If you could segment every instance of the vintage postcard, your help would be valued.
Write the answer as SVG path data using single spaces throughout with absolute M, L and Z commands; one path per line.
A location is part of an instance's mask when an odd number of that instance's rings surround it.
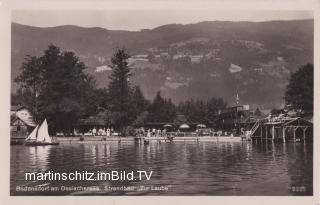
M 276 196 L 316 203 L 318 195 L 318 165 L 316 131 L 315 87 L 318 48 L 316 33 L 319 2 L 273 2 L 258 1 L 256 5 L 246 1 L 224 3 L 219 1 L 209 2 L 138 2 L 88 1 L 47 2 L 33 1 L 21 3 L 13 1 L 1 4 L 8 18 L 5 24 L 9 30 L 4 31 L 10 40 L 6 52 L 9 57 L 7 87 L 10 115 L 4 123 L 11 128 L 6 137 L 8 150 L 7 157 L 10 182 L 6 190 L 11 199 L 26 196 L 132 196 L 139 199 L 148 196 L 156 197 L 199 196 L 211 197 L 207 201 L 219 196 L 243 196 L 247 199 L 254 196 L 264 196 L 276 201 Z

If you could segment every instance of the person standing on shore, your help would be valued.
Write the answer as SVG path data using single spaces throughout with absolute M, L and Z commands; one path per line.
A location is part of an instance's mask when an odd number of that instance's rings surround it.
M 102 135 L 105 136 L 106 134 L 105 126 L 102 131 Z
M 110 136 L 111 131 L 108 127 L 107 132 L 107 137 L 111 137 Z
M 97 131 L 95 127 L 94 127 L 92 131 L 92 135 L 95 136 Z
M 98 132 L 98 135 L 101 136 L 103 132 L 103 129 L 101 127 Z
M 164 128 L 162 132 L 162 137 L 165 137 L 166 135 L 166 129 Z

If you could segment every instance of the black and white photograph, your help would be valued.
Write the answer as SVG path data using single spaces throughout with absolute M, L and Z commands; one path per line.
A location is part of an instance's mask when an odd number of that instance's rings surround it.
M 48 8 L 44 9 L 17 9 L 11 11 L 10 32 L 11 75 L 10 80 L 10 137 L 10 196 L 208 196 L 315 196 L 314 146 L 314 32 L 315 18 L 313 10 L 266 10 L 174 9 L 68 9 Z

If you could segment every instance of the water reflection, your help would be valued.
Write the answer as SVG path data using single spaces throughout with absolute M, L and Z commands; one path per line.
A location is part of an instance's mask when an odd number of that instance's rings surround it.
M 150 181 L 123 181 L 119 182 L 111 181 L 50 181 L 50 185 L 87 186 L 93 185 L 98 186 L 117 186 L 124 185 L 128 186 L 137 185 L 170 185 L 170 190 L 166 192 L 153 192 L 147 191 L 138 193 L 121 191 L 115 192 L 103 192 L 98 194 L 112 194 L 119 195 L 126 194 L 157 195 L 161 194 L 166 195 L 312 195 L 312 152 L 312 144 L 288 143 L 283 144 L 258 142 L 248 143 L 195 142 L 160 143 L 155 141 L 146 146 L 144 143 L 112 142 L 105 144 L 62 144 L 58 146 L 29 147 L 21 146 L 11 146 L 11 194 L 19 194 L 14 191 L 16 185 L 27 184 L 24 180 L 24 172 L 38 170 L 50 170 L 60 172 L 69 172 L 77 170 L 98 171 L 124 170 L 128 171 L 135 170 L 154 171 Z M 293 192 L 291 187 L 306 187 L 305 192 Z M 67 192 L 62 194 L 71 194 Z

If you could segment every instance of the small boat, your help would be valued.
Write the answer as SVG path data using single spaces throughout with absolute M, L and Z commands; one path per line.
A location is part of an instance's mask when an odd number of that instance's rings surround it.
M 27 146 L 31 146 L 48 145 L 59 145 L 59 142 L 53 140 L 52 137 L 49 136 L 48 129 L 48 125 L 46 120 L 46 118 L 40 126 L 38 124 L 36 127 L 30 134 L 26 139 L 24 144 Z

